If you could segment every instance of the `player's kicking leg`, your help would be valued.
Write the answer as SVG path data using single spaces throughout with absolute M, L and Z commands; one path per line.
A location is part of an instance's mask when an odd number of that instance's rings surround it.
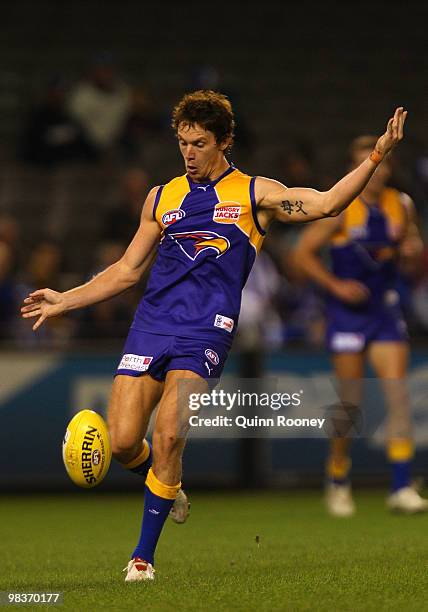
M 141 452 L 138 453 L 134 459 L 129 462 L 123 464 L 124 467 L 142 477 L 147 478 L 148 471 L 152 465 L 153 457 L 152 446 L 148 439 L 142 439 L 142 445 Z M 190 513 L 190 504 L 186 493 L 180 488 L 169 515 L 174 522 L 178 524 L 183 524 L 187 519 Z
M 127 469 L 146 479 L 153 460 L 152 448 L 150 442 L 144 438 L 152 412 L 159 401 L 165 384 L 147 375 L 138 377 L 119 375 L 114 380 L 109 411 L 109 424 L 110 434 L 114 443 L 113 451 L 116 459 Z M 170 513 L 171 519 L 177 523 L 184 523 L 188 518 L 190 507 L 186 494 L 180 489 Z M 139 439 L 135 439 L 139 435 Z
M 159 382 L 148 375 L 140 376 L 117 375 L 114 380 L 108 414 L 108 421 L 113 455 L 124 467 L 133 471 L 146 479 L 147 475 L 152 463 L 152 449 L 148 441 L 144 439 L 151 415 L 161 396 L 163 389 L 163 382 Z M 154 579 L 154 569 L 146 563 L 136 564 L 133 570 L 131 560 L 126 569 L 145 575 L 147 579 Z
M 167 373 L 164 389 L 160 401 L 153 434 L 153 462 L 148 471 L 145 488 L 145 501 L 141 532 L 139 540 L 126 569 L 127 573 L 125 581 L 129 582 L 149 580 L 154 579 L 154 557 L 156 546 L 165 522 L 170 512 L 181 487 L 182 455 L 185 444 L 185 438 L 188 428 L 188 405 L 186 393 L 180 393 L 179 384 L 185 378 L 200 392 L 207 390 L 207 383 L 198 375 L 191 371 L 175 370 Z

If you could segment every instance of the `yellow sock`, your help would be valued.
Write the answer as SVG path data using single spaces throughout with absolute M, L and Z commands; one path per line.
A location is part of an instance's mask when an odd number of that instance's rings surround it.
M 154 494 L 159 497 L 166 499 L 175 500 L 178 492 L 181 487 L 181 482 L 175 485 L 168 485 L 161 482 L 155 475 L 151 467 L 146 478 L 146 485 L 150 490 Z
M 389 461 L 394 462 L 400 462 L 409 461 L 413 458 L 414 450 L 414 445 L 412 440 L 404 438 L 393 438 L 387 441 L 387 454 Z
M 345 481 L 349 474 L 351 467 L 351 459 L 347 456 L 339 456 L 335 455 L 329 457 L 327 462 L 326 469 L 327 476 L 330 480 L 337 481 Z

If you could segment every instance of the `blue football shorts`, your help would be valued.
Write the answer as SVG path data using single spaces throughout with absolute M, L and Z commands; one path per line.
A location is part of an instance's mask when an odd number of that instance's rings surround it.
M 230 343 L 218 339 L 206 340 L 202 339 L 158 334 L 141 331 L 131 328 L 127 337 L 120 362 L 115 374 L 127 375 L 136 377 L 147 374 L 159 381 L 164 381 L 168 370 L 189 370 L 198 374 L 205 379 L 219 379 L 223 370 L 230 348 Z
M 327 311 L 327 330 L 326 337 L 328 350 L 334 353 L 357 353 L 365 350 L 371 342 L 404 342 L 408 341 L 407 327 L 398 303 L 392 304 L 384 304 L 376 308 L 353 308 L 343 304 L 335 305 Z

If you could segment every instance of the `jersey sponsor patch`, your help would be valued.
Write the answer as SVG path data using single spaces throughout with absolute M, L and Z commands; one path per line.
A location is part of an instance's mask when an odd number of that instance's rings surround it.
M 216 314 L 214 324 L 214 326 L 219 328 L 224 329 L 230 333 L 231 333 L 234 327 L 234 321 L 233 319 L 220 314 Z
M 213 221 L 220 223 L 236 223 L 239 219 L 241 210 L 241 206 L 237 203 L 231 202 L 220 202 L 215 206 L 213 216 Z
M 147 371 L 148 368 L 153 359 L 153 356 L 144 356 L 133 354 L 124 354 L 118 367 L 118 369 L 124 369 L 142 372 Z
M 184 218 L 186 214 L 184 210 L 178 209 L 173 209 L 164 213 L 161 220 L 162 224 L 168 226 Z
M 205 351 L 205 355 L 209 361 L 215 365 L 218 365 L 220 360 L 218 355 L 213 349 L 207 348 Z
M 331 341 L 331 347 L 333 351 L 340 352 L 358 352 L 364 349 L 365 341 L 365 337 L 362 333 L 346 332 L 337 332 L 333 334 Z

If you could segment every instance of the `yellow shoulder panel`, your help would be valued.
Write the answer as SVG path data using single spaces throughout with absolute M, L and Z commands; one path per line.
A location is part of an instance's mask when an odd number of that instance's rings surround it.
M 391 188 L 385 188 L 381 195 L 380 206 L 390 224 L 394 226 L 404 226 L 406 221 L 406 214 L 398 191 Z
M 248 237 L 250 242 L 257 252 L 260 250 L 264 237 L 264 233 L 258 223 L 254 198 L 254 178 L 251 177 L 235 169 L 235 171 L 226 177 L 215 186 L 219 201 L 215 208 L 220 208 L 223 206 L 240 206 L 239 216 L 235 223 L 242 232 Z
M 155 218 L 161 227 L 165 228 L 166 224 L 162 222 L 163 215 L 167 212 L 177 210 L 181 207 L 185 197 L 190 191 L 190 187 L 186 175 L 181 176 L 173 179 L 162 187 L 160 187 L 161 191 L 154 213 Z
M 336 246 L 343 245 L 352 240 L 353 230 L 359 227 L 363 227 L 366 223 L 368 214 L 366 206 L 365 206 L 358 197 L 348 206 L 342 214 L 342 221 L 340 227 L 333 235 L 331 239 L 331 243 Z

